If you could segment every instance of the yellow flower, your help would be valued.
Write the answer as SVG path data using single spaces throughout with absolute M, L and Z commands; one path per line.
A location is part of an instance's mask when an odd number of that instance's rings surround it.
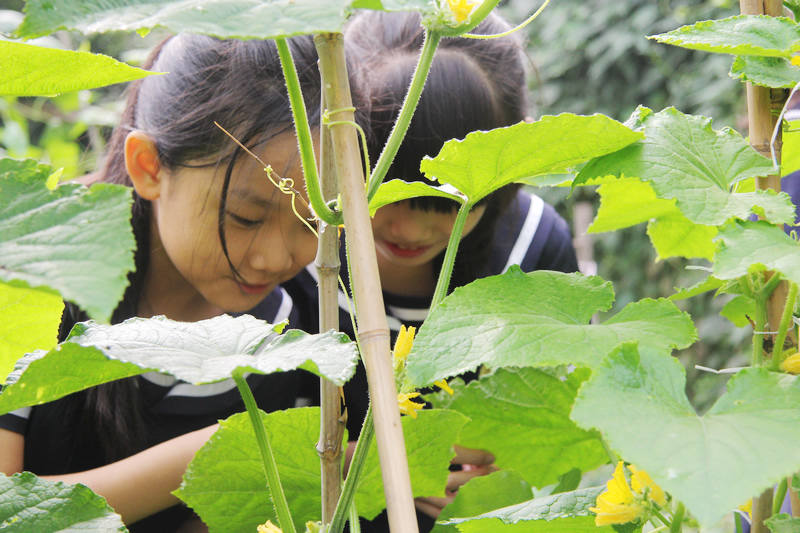
M 417 418 L 417 410 L 423 409 L 424 405 L 413 401 L 410 399 L 420 396 L 420 392 L 412 392 L 410 393 L 401 393 L 397 395 L 398 404 L 401 414 L 408 415 L 415 419 Z
M 666 497 L 664 491 L 657 485 L 653 481 L 647 472 L 644 471 L 637 468 L 633 465 L 629 465 L 628 467 L 632 474 L 631 477 L 631 487 L 638 493 L 644 495 L 646 489 L 648 490 L 647 494 L 650 499 L 662 507 L 666 504 Z
M 790 63 L 795 66 L 800 66 L 800 56 L 796 55 L 791 57 Z
M 450 387 L 445 379 L 442 379 L 434 382 L 434 385 L 447 392 L 448 394 L 453 395 L 454 393 L 453 389 Z
M 597 527 L 612 524 L 621 524 L 633 521 L 644 514 L 644 508 L 639 502 L 634 500 L 634 496 L 628 484 L 624 474 L 624 466 L 621 460 L 617 465 L 613 476 L 607 483 L 606 490 L 597 497 L 596 506 L 588 509 L 596 514 L 595 523 Z
M 476 4 L 476 1 L 464 0 L 447 0 L 448 5 L 457 23 L 462 23 L 469 17 Z
M 404 364 L 407 357 L 411 350 L 415 334 L 415 327 L 409 327 L 401 326 L 398 336 L 395 342 L 393 353 L 394 364 L 396 369 Z
M 752 516 L 752 499 L 751 499 L 746 502 L 746 503 L 739 506 L 738 507 L 739 510 L 745 513 L 749 516 Z
M 796 353 L 789 356 L 781 363 L 780 368 L 782 371 L 792 374 L 800 374 L 800 353 Z
M 257 526 L 257 533 L 282 533 L 282 531 L 279 527 L 274 524 L 269 520 L 265 523 Z

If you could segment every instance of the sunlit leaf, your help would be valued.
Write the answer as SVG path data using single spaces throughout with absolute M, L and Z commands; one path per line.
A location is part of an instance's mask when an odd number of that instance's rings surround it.
M 713 269 L 716 277 L 722 279 L 734 279 L 744 275 L 755 265 L 771 270 L 780 272 L 787 278 L 796 283 L 800 283 L 800 243 L 784 233 L 781 228 L 762 221 L 738 221 L 721 229 L 719 236 L 719 249 Z
M 467 196 L 473 205 L 495 190 L 507 184 L 544 174 L 564 173 L 579 163 L 620 149 L 642 138 L 640 134 L 603 115 L 581 116 L 566 113 L 556 116 L 546 116 L 535 122 L 518 124 L 485 132 L 481 131 L 472 132 L 462 140 L 455 139 L 447 142 L 435 158 L 425 157 L 420 165 L 420 169 L 428 178 L 452 185 Z
M 789 57 L 794 51 L 800 51 L 800 29 L 796 23 L 789 18 L 760 15 L 740 15 L 718 20 L 702 21 L 690 26 L 685 26 L 666 33 L 649 37 L 663 43 L 702 51 L 742 55 Z
M 716 290 L 723 286 L 725 282 L 711 276 L 709 276 L 692 286 L 684 288 L 676 288 L 676 292 L 668 298 L 671 300 L 680 300 L 689 298 L 709 291 Z
M 59 326 L 64 305 L 59 295 L 17 286 L 0 282 L 0 316 L 4 317 L 0 325 L 0 383 L 4 382 L 7 375 L 13 368 L 16 361 L 24 355 L 37 349 L 50 349 L 56 345 Z
M 131 192 L 129 188 L 108 184 L 99 184 L 89 188 L 79 185 L 65 184 L 51 191 L 44 184 L 54 169 L 31 160 L 22 161 L 3 158 L 0 162 L 0 280 L 22 282 L 51 294 L 56 290 L 67 300 L 75 302 L 92 317 L 107 322 L 128 284 L 127 273 L 134 267 L 133 254 L 135 243 L 129 222 L 130 218 Z
M 800 120 L 788 121 L 788 128 L 782 132 L 782 137 L 783 145 L 781 151 L 781 174 L 784 176 L 800 169 Z
M 708 225 L 720 225 L 732 217 L 746 219 L 753 213 L 761 215 L 773 222 L 788 222 L 794 218 L 794 208 L 787 194 L 776 195 L 771 191 L 757 191 L 750 193 L 730 193 L 733 184 L 742 179 L 774 173 L 771 161 L 757 153 L 739 134 L 730 129 L 712 130 L 710 119 L 683 114 L 671 107 L 657 113 L 641 108 L 633 114 L 643 125 L 645 139 L 612 154 L 592 160 L 580 172 L 572 184 L 580 185 L 591 179 L 610 175 L 620 177 L 637 177 L 650 183 L 658 198 L 676 200 L 676 205 L 685 216 L 694 223 Z
M 298 330 L 289 330 L 278 336 L 275 326 L 248 315 L 236 317 L 223 315 L 196 322 L 176 322 L 161 316 L 148 319 L 133 318 L 110 327 L 89 322 L 76 325 L 67 341 L 50 351 L 32 354 L 21 361 L 23 368 L 9 376 L 13 383 L 0 393 L 0 412 L 7 412 L 26 405 L 40 404 L 97 384 L 150 371 L 159 371 L 193 384 L 209 383 L 229 378 L 235 369 L 264 374 L 301 368 L 323 376 L 340 385 L 353 374 L 357 358 L 355 346 L 344 334 L 332 332 L 311 335 Z
M 496 373 L 465 385 L 458 378 L 450 383 L 455 393 L 452 397 L 444 391 L 427 399 L 436 407 L 458 411 L 471 419 L 462 431 L 458 444 L 467 448 L 490 450 L 495 458 L 495 464 L 502 469 L 513 469 L 534 486 L 541 487 L 557 482 L 560 475 L 573 468 L 588 471 L 607 462 L 608 456 L 597 433 L 582 430 L 568 417 L 578 388 L 588 375 L 587 369 L 579 369 L 563 379 L 553 371 L 524 368 L 520 369 L 498 369 Z
M 493 368 L 507 366 L 553 366 L 569 364 L 593 367 L 616 345 L 624 341 L 638 340 L 648 346 L 664 349 L 686 347 L 696 339 L 696 332 L 690 318 L 667 300 L 644 300 L 630 304 L 602 324 L 590 324 L 591 315 L 610 307 L 614 297 L 612 286 L 600 278 L 546 271 L 524 273 L 516 266 L 504 274 L 481 279 L 455 290 L 428 317 L 418 333 L 408 360 L 408 377 L 415 386 L 426 386 L 437 380 L 475 369 L 483 363 Z
M 669 215 L 663 216 L 648 223 L 647 232 L 658 255 L 657 259 L 666 259 L 672 257 L 703 258 L 712 260 L 717 246 L 713 241 L 718 232 L 717 227 L 693 223 L 685 217 L 679 211 Z
M 103 499 L 84 485 L 78 484 L 72 485 L 44 480 L 29 472 L 24 472 L 8 477 L 0 474 L 0 529 L 8 533 L 53 532 L 127 532 L 121 518 Z
M 772 516 L 769 519 L 765 520 L 765 524 L 769 527 L 771 533 L 797 533 L 800 529 L 800 518 L 797 518 L 787 513 L 780 513 Z
M 599 429 L 611 447 L 625 460 L 646 471 L 659 486 L 683 503 L 703 527 L 713 524 L 739 505 L 787 475 L 800 469 L 800 451 L 795 444 L 800 437 L 800 383 L 796 377 L 755 368 L 742 370 L 728 382 L 727 391 L 704 416 L 698 416 L 685 395 L 685 371 L 678 360 L 664 353 L 640 350 L 633 343 L 623 345 L 606 358 L 580 390 L 571 416 L 580 426 Z M 756 461 L 752 460 L 753 450 L 770 450 Z
M 750 297 L 743 295 L 737 295 L 724 306 L 720 313 L 720 315 L 726 318 L 738 327 L 744 327 L 751 324 L 747 317 L 755 317 L 757 306 L 756 302 Z
M 107 56 L 83 52 L 45 48 L 39 46 L 0 40 L 0 72 L 4 73 L 0 79 L 0 95 L 23 96 L 51 96 L 66 92 L 88 89 L 134 80 L 148 76 L 154 73 L 127 65 Z
M 423 182 L 407 182 L 397 179 L 382 183 L 375 195 L 369 203 L 370 214 L 374 215 L 379 208 L 392 203 L 418 197 L 429 196 L 448 198 L 462 204 L 464 199 L 456 194 L 452 189 L 444 186 L 436 186 L 427 184 Z
M 800 68 L 791 64 L 789 60 L 784 58 L 747 56 L 739 56 L 733 62 L 730 73 L 731 77 L 744 82 L 750 82 L 757 85 L 775 88 L 793 88 L 800 80 Z
M 589 510 L 595 503 L 596 498 L 605 488 L 605 486 L 588 488 L 537 498 L 521 503 L 471 517 L 461 517 L 449 520 L 448 523 L 457 525 L 460 531 L 466 533 L 476 533 L 489 531 L 501 533 L 526 532 L 558 532 L 591 533 L 592 531 L 609 532 L 614 531 L 610 526 L 596 527 L 594 521 L 594 516 Z
M 628 227 L 670 214 L 679 213 L 674 199 L 665 200 L 657 197 L 650 184 L 635 178 L 600 178 L 601 183 L 597 190 L 600 197 L 600 206 L 593 222 L 588 229 L 589 233 L 605 232 Z

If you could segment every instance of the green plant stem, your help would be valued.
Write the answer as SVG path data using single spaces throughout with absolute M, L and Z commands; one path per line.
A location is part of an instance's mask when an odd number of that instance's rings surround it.
M 765 283 L 761 291 L 765 299 L 768 299 L 780 282 L 781 278 L 777 273 L 773 273 L 769 280 Z
M 306 110 L 299 81 L 290 50 L 285 38 L 275 39 L 284 76 L 293 116 L 307 192 L 313 209 L 316 215 L 326 223 L 339 226 L 342 222 L 342 215 L 331 210 L 324 201 L 320 187 L 311 133 Z
M 430 307 L 431 312 L 438 306 L 447 294 L 449 287 L 452 273 L 457 252 L 459 246 L 465 223 L 471 209 L 471 204 L 465 203 L 460 207 L 451 232 L 440 272 Z
M 435 31 L 426 31 L 422 50 L 407 93 L 399 114 L 388 139 L 368 181 L 367 194 L 367 201 L 371 200 L 384 179 L 405 136 L 423 90 L 436 50 L 441 39 L 441 34 Z
M 759 367 L 763 365 L 763 361 L 764 331 L 767 326 L 767 319 L 766 300 L 761 294 L 757 294 L 755 298 L 756 306 L 753 329 L 754 327 L 751 363 L 754 366 Z
M 783 346 L 789 330 L 792 324 L 792 319 L 794 307 L 798 296 L 798 284 L 789 281 L 789 289 L 775 342 L 773 349 L 772 361 L 773 369 L 778 370 L 784 359 L 784 351 Z
M 743 518 L 742 515 L 737 512 L 734 513 L 735 523 L 735 529 L 736 533 L 743 533 L 743 526 L 742 522 Z
M 676 510 L 673 514 L 672 518 L 672 522 L 670 526 L 670 533 L 679 533 L 682 529 L 682 525 L 685 512 L 685 506 L 679 501 Z
M 783 502 L 785 498 L 788 487 L 788 481 L 786 477 L 784 477 L 779 484 L 775 492 L 773 497 L 772 508 L 772 514 L 773 516 L 779 513 L 781 509 Z
M 437 26 L 436 30 L 442 33 L 440 35 L 452 37 L 461 35 L 472 30 L 484 20 L 495 7 L 499 4 L 500 0 L 484 0 L 470 15 L 469 19 L 465 22 L 454 27 L 448 26 Z
M 342 488 L 342 492 L 336 507 L 329 531 L 329 533 L 340 533 L 342 532 L 365 464 L 367 455 L 374 436 L 374 428 L 372 408 L 371 403 L 368 408 L 362 428 L 355 448 L 346 479 Z
M 670 528 L 672 527 L 672 522 L 668 519 L 659 511 L 654 509 L 653 512 L 654 516 L 658 518 L 664 525 Z
M 349 527 L 350 533 L 361 533 L 359 518 L 359 515 L 354 501 L 352 501 L 349 510 Z
M 277 467 L 267 434 L 260 416 L 261 412 L 258 408 L 250 388 L 246 381 L 242 371 L 237 369 L 232 376 L 240 393 L 252 424 L 262 459 L 264 470 L 280 527 L 284 533 L 296 533 L 294 525 L 285 495 L 280 480 Z

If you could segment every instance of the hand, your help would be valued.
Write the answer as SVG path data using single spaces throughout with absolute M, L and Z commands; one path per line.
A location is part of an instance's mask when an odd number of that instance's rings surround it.
M 437 518 L 443 508 L 454 500 L 459 488 L 471 479 L 491 473 L 498 470 L 494 463 L 494 455 L 484 450 L 480 450 L 464 448 L 456 445 L 454 448 L 457 455 L 451 460 L 451 464 L 460 465 L 462 468 L 449 474 L 444 497 L 428 497 L 415 499 L 415 505 L 418 510 L 433 518 Z

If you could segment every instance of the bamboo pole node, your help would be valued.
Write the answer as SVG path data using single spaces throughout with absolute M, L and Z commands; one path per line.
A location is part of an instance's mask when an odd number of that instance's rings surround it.
M 375 338 L 388 337 L 388 330 L 384 329 L 372 329 L 374 330 L 359 331 L 359 337 L 362 342 L 370 340 Z

